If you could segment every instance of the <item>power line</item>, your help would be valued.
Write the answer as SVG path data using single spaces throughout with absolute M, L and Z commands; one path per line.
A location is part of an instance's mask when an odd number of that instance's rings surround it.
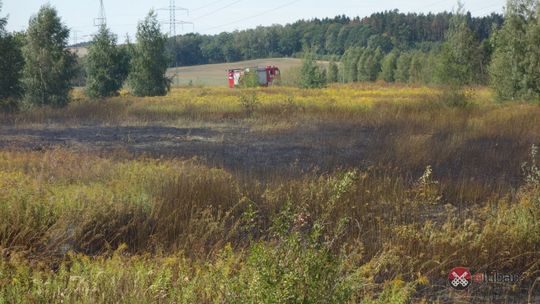
M 78 44 L 78 33 L 79 33 L 82 31 L 74 30 L 72 28 L 71 32 L 73 36 L 73 43 L 74 45 Z
M 203 32 L 223 27 L 231 25 L 259 17 L 271 12 L 276 11 L 283 8 L 294 4 L 303 0 L 295 0 L 284 4 L 254 15 L 241 19 L 224 24 L 204 29 L 204 30 L 200 31 Z
M 81 33 L 85 33 L 83 31 L 75 30 L 76 29 L 71 29 L 72 37 L 73 41 L 73 45 L 77 45 L 78 43 L 82 41 L 83 42 L 88 41 L 88 38 L 92 38 L 95 36 L 91 34 L 82 35 L 78 35 Z
M 184 24 L 194 24 L 191 22 L 184 21 L 180 20 L 177 20 L 176 15 L 177 11 L 183 11 L 187 12 L 188 17 L 189 15 L 189 10 L 185 8 L 180 7 L 176 7 L 175 0 L 170 0 L 169 5 L 168 7 L 159 9 L 157 10 L 164 10 L 169 12 L 169 21 L 167 22 L 161 22 L 164 24 L 169 24 L 170 28 L 169 33 L 170 37 L 175 37 L 177 32 L 176 30 L 176 26 L 178 25 L 182 25 L 182 29 Z
M 495 7 L 500 7 L 500 4 L 498 3 L 496 4 L 494 4 L 486 6 L 476 9 L 472 12 L 477 13 L 478 13 L 482 12 L 487 9 Z
M 218 1 L 214 1 L 205 5 L 198 7 L 194 9 L 191 9 L 191 12 L 197 11 L 207 8 L 216 4 L 223 1 L 224 0 L 216 0 Z
M 466 11 L 477 13 L 489 8 L 498 7 L 502 4 L 498 3 L 493 3 L 487 6 L 484 6 L 480 8 L 471 10 L 470 9 L 466 9 Z M 439 5 L 450 1 L 446 0 L 444 1 L 439 1 L 429 4 L 425 5 L 427 6 L 422 6 L 422 9 L 424 9 Z
M 433 7 L 438 5 L 441 4 L 448 2 L 447 0 L 442 0 L 444 1 L 439 1 L 428 4 L 422 7 L 422 9 L 425 9 Z
M 223 10 L 239 3 L 240 2 L 244 1 L 242 0 L 237 0 L 233 2 L 220 8 L 215 10 L 208 13 L 195 18 L 192 20 L 198 20 L 215 14 Z
M 363 8 L 372 8 L 378 4 L 379 3 L 373 3 L 369 4 L 365 3 L 360 5 L 355 5 L 343 7 L 339 7 L 339 9 L 344 9 Z M 438 1 L 419 6 L 414 6 L 418 8 L 418 10 L 422 9 L 426 9 L 432 7 L 451 1 L 452 0 L 441 0 L 443 1 Z M 382 7 L 381 9 L 376 8 L 373 10 L 378 11 L 383 11 Z

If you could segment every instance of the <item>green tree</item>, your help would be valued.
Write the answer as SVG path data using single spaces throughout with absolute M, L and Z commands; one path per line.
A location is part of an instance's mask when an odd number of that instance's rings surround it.
M 421 74 L 419 78 L 419 81 L 425 84 L 433 83 L 435 79 L 435 74 L 437 67 L 439 56 L 438 51 L 434 50 L 427 53 L 423 53 L 422 62 L 422 67 Z
M 404 49 L 418 48 L 422 43 L 433 43 L 438 44 L 444 40 L 453 14 L 446 12 L 435 14 L 400 13 L 396 11 L 387 11 L 362 18 L 351 19 L 345 16 L 339 16 L 332 18 L 305 20 L 283 26 L 277 25 L 266 27 L 262 26 L 252 29 L 214 35 L 203 35 L 189 34 L 172 39 L 168 45 L 169 53 L 177 56 L 173 62 L 183 65 L 189 65 L 213 62 L 236 61 L 244 59 L 254 59 L 264 57 L 285 57 L 292 56 L 306 50 L 312 50 L 321 55 L 343 55 L 345 51 L 354 47 L 359 48 L 368 48 L 374 50 L 380 48 L 385 55 L 395 48 Z M 493 31 L 492 24 L 496 28 L 502 24 L 503 20 L 502 16 L 498 14 L 492 14 L 488 16 L 478 17 L 467 16 L 467 21 L 477 37 L 482 41 L 489 37 Z
M 536 99 L 540 98 L 540 22 L 539 14 L 540 4 L 538 0 L 510 0 L 507 4 L 504 25 L 492 38 L 492 42 L 495 49 L 489 69 L 490 79 L 491 85 L 500 99 Z
M 0 101 L 9 98 L 18 98 L 22 93 L 21 76 L 22 78 L 22 70 L 24 63 L 21 51 L 21 43 L 16 37 L 8 33 L 5 29 L 7 22 L 7 18 L 0 18 L 0 96 Z M 2 3 L 0 0 L 0 12 L 2 7 Z
M 364 63 L 364 70 L 366 74 L 366 80 L 371 81 L 375 81 L 381 70 L 381 62 L 384 56 L 380 48 L 378 48 L 369 55 Z
M 117 95 L 127 77 L 129 68 L 129 58 L 124 49 L 118 47 L 116 43 L 117 39 L 115 35 L 110 32 L 105 26 L 99 28 L 97 35 L 94 38 L 89 48 L 85 66 L 87 75 L 86 86 L 86 94 L 92 98 L 102 98 Z
M 357 81 L 369 81 L 369 74 L 366 68 L 367 67 L 366 63 L 370 60 L 370 58 L 372 55 L 372 50 L 364 48 L 361 54 L 358 59 L 357 66 Z
M 423 72 L 425 67 L 425 63 L 427 56 L 428 55 L 420 51 L 414 51 L 412 55 L 410 64 L 409 69 L 409 78 L 408 82 L 416 84 L 424 82 L 423 81 Z
M 339 81 L 339 70 L 338 66 L 335 61 L 331 61 L 328 66 L 327 79 L 329 83 L 335 83 Z
M 161 32 L 157 16 L 152 10 L 147 16 L 144 21 L 139 23 L 136 37 L 137 41 L 132 53 L 131 69 L 128 78 L 128 83 L 132 93 L 136 96 L 163 96 L 169 91 L 171 80 L 166 77 L 166 71 L 170 61 L 166 53 L 166 49 L 167 37 Z
M 410 67 L 412 59 L 412 57 L 411 53 L 407 52 L 403 52 L 399 57 L 396 64 L 395 81 L 401 83 L 406 83 L 409 81 L 410 75 Z
M 367 48 L 375 50 L 380 48 L 382 52 L 387 53 L 388 53 L 393 50 L 394 46 L 391 40 L 388 36 L 384 35 L 373 35 L 368 39 L 368 43 Z
M 23 73 L 23 81 L 25 92 L 25 100 L 31 104 L 42 106 L 49 105 L 57 107 L 61 107 L 67 105 L 69 101 L 69 93 L 72 88 L 71 80 L 75 73 L 75 67 L 76 57 L 67 48 L 69 34 L 69 30 L 62 22 L 55 9 L 49 5 L 44 5 L 40 9 L 37 15 L 31 18 L 26 35 L 25 44 L 23 48 L 23 54 L 25 62 Z
M 385 82 L 390 83 L 395 82 L 395 75 L 397 67 L 397 62 L 399 55 L 397 51 L 392 51 L 384 57 L 381 63 L 381 73 L 380 73 L 378 78 L 385 81 Z
M 352 82 L 356 82 L 358 79 L 357 74 L 358 76 L 358 61 L 361 56 L 363 51 L 359 48 L 350 48 L 345 51 L 342 60 L 342 78 L 344 82 L 348 83 Z
M 87 77 L 86 73 L 85 64 L 86 58 L 84 57 L 77 57 L 75 63 L 75 72 L 71 82 L 74 87 L 86 87 L 86 83 Z
M 315 61 L 312 54 L 307 54 L 304 59 L 300 70 L 299 81 L 299 87 L 304 88 L 321 88 L 326 86 L 327 82 L 325 69 L 319 66 Z
M 464 13 L 462 4 L 458 2 L 458 8 L 451 21 L 450 28 L 447 33 L 446 38 L 441 51 L 437 73 L 439 82 L 450 85 L 457 86 L 472 84 L 480 82 L 478 80 L 483 78 L 480 74 L 482 61 L 483 61 L 480 45 L 473 32 L 468 25 L 466 16 Z

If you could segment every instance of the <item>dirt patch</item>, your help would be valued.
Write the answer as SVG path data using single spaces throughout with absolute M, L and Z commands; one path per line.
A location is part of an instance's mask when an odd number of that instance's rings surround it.
M 261 173 L 271 170 L 287 169 L 301 171 L 313 169 L 330 170 L 341 167 L 359 166 L 364 162 L 366 147 L 369 142 L 369 130 L 361 127 L 320 125 L 308 128 L 296 128 L 285 131 L 275 132 L 252 131 L 249 127 L 209 128 L 184 128 L 153 126 L 135 127 L 124 127 L 86 126 L 65 128 L 51 127 L 18 128 L 8 127 L 0 128 L 0 148 L 12 148 L 38 150 L 62 147 L 83 151 L 109 152 L 120 149 L 124 149 L 136 155 L 145 155 L 153 157 L 191 158 L 196 157 L 204 159 L 209 165 L 223 167 L 236 171 L 255 173 Z

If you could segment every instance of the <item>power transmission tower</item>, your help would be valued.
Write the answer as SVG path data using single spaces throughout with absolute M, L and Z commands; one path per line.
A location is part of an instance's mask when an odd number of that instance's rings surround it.
M 74 30 L 72 29 L 71 31 L 73 35 L 72 38 L 73 36 L 73 45 L 77 45 L 78 43 L 78 33 L 82 32 L 78 30 Z
M 101 27 L 106 27 L 107 22 L 106 19 L 105 9 L 104 5 L 103 0 L 100 0 L 100 10 L 98 18 L 95 18 L 94 21 L 94 26 Z
M 177 34 L 176 27 L 177 25 L 181 25 L 183 29 L 183 25 L 188 24 L 195 25 L 191 22 L 184 21 L 180 20 L 177 20 L 177 19 L 176 15 L 178 11 L 185 11 L 189 17 L 189 10 L 185 8 L 180 7 L 176 7 L 175 0 L 170 0 L 169 6 L 165 8 L 157 9 L 167 11 L 169 12 L 169 21 L 167 22 L 161 22 L 164 24 L 168 24 L 170 28 L 169 31 L 169 36 L 174 38 Z
M 185 8 L 179 7 L 176 6 L 175 0 L 170 0 L 168 7 L 159 9 L 157 10 L 168 11 L 169 13 L 169 21 L 160 22 L 163 24 L 169 24 L 169 34 L 170 42 L 173 46 L 173 53 L 174 51 L 173 58 L 172 67 L 178 67 L 179 63 L 177 57 L 176 51 L 178 47 L 178 43 L 176 27 L 178 25 L 182 25 L 182 31 L 185 24 L 189 24 L 193 25 L 193 32 L 194 30 L 194 23 L 181 20 L 177 20 L 177 15 L 176 17 L 178 11 L 185 11 L 189 17 L 189 10 Z M 178 80 L 178 73 L 177 69 L 174 69 L 174 74 L 172 78 L 173 82 L 173 85 L 177 85 L 176 81 Z

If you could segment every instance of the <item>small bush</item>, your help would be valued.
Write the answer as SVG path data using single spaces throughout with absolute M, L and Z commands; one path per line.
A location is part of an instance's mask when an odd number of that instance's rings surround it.
M 246 71 L 240 81 L 240 87 L 247 88 L 256 88 L 260 86 L 259 83 L 257 68 L 253 68 L 255 69 L 250 69 L 247 73 Z
M 449 86 L 443 88 L 439 96 L 439 100 L 445 105 L 449 107 L 456 108 L 465 108 L 469 107 L 473 105 L 472 101 L 471 101 L 474 93 L 472 90 L 462 87 Z
M 19 100 L 9 97 L 11 98 L 0 99 L 0 112 L 9 113 L 13 113 L 18 111 L 20 106 L 20 104 Z
M 322 88 L 326 86 L 327 84 L 326 70 L 318 65 L 315 61 L 312 56 L 308 55 L 304 59 L 301 67 L 299 73 L 298 86 L 301 88 L 307 89 Z
M 246 115 L 246 116 L 250 117 L 253 115 L 260 103 L 257 96 L 256 92 L 251 92 L 249 93 L 243 93 L 240 97 L 240 103 Z

